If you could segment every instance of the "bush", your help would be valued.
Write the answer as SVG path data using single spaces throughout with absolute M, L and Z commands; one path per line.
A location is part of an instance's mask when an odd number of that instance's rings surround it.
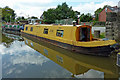
M 100 35 L 100 39 L 106 38 L 105 37 L 105 33 L 101 33 Z M 92 35 L 94 39 L 94 34 L 92 34 Z
M 93 25 L 92 26 L 98 25 L 101 26 L 105 26 L 105 22 L 93 21 Z

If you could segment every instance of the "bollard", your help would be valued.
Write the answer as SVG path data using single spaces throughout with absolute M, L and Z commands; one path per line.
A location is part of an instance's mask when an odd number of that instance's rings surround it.
M 94 37 L 96 38 L 100 38 L 100 30 L 94 30 Z
M 120 68 L 120 53 L 118 53 L 117 56 L 117 66 L 119 66 Z

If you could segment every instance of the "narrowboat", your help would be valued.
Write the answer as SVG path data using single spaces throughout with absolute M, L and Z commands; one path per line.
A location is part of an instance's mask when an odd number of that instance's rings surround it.
M 36 37 L 42 41 L 44 41 L 52 44 L 59 47 L 73 51 L 77 52 L 78 53 L 94 55 L 103 56 L 108 56 L 112 53 L 110 52 L 114 49 L 111 46 L 115 44 L 117 42 L 114 40 L 109 40 L 95 39 L 93 38 L 91 28 L 92 30 L 92 27 L 88 25 L 74 25 L 76 26 L 70 25 L 47 25 L 42 24 L 38 25 L 25 25 L 23 32 L 22 30 L 22 35 L 26 35 L 31 36 L 34 38 L 36 38 Z

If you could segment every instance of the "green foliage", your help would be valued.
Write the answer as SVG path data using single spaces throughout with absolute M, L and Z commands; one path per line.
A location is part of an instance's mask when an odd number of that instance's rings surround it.
M 85 14 L 87 15 L 83 14 L 80 16 L 80 21 L 83 22 L 88 22 L 92 21 L 93 18 L 92 17 L 90 13 Z
M 39 19 L 37 17 L 33 16 L 32 15 L 31 19 Z
M 100 35 L 100 39 L 106 38 L 105 37 L 105 33 L 101 33 Z M 92 34 L 92 35 L 94 39 L 94 34 Z
M 15 14 L 16 15 L 14 10 L 10 8 L 7 6 L 3 8 L 2 9 L 2 20 L 6 22 L 11 22 L 9 21 L 14 22 L 15 18 Z
M 14 40 L 9 38 L 4 35 L 2 35 L 2 42 L 7 43 L 3 45 L 7 47 L 5 48 L 9 48 L 12 43 Z
M 17 17 L 16 21 L 25 20 L 26 20 L 23 16 L 21 17 Z
M 104 9 L 100 8 L 96 10 L 95 13 L 95 17 L 96 15 L 95 20 L 98 21 L 99 19 L 99 13 Z
M 94 19 L 92 26 L 94 26 L 95 25 L 97 21 L 95 20 Z
M 100 36 L 101 40 L 103 38 L 105 38 L 105 33 L 101 33 Z
M 0 6 L 0 15 L 2 15 L 2 8 Z
M 105 26 L 105 22 L 93 21 L 93 25 L 91 26 L 95 26 L 95 25 L 99 26 L 103 27 L 101 26 Z
M 61 4 L 63 5 L 59 5 L 54 9 L 55 8 L 49 9 L 48 10 L 43 12 L 43 16 L 45 16 L 43 18 L 44 22 L 51 24 L 49 23 L 55 23 L 55 20 L 59 20 L 63 19 L 74 18 L 72 19 L 77 20 L 77 15 L 80 15 L 80 12 L 76 11 L 73 11 L 72 7 L 67 7 L 69 6 L 65 3 L 67 2 L 63 3 Z
M 48 24 L 56 22 L 55 21 L 57 16 L 55 15 L 57 15 L 55 9 L 49 9 L 46 11 L 44 11 L 43 16 L 44 14 L 44 19 L 43 19 L 45 23 L 49 23 Z

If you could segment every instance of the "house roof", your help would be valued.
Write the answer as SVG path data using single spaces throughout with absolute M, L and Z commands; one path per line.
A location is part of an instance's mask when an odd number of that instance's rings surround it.
M 116 6 L 112 7 L 108 6 L 110 7 L 106 7 L 108 8 L 112 11 L 114 12 L 114 11 L 118 10 L 118 7 Z

